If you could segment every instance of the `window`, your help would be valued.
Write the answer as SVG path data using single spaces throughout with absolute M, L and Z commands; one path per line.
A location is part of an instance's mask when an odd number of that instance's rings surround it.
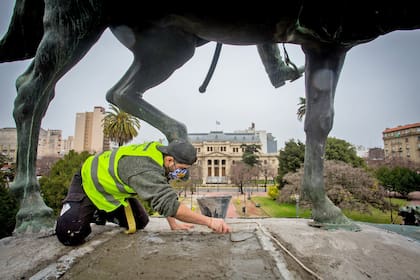
M 211 160 L 207 160 L 207 164 L 210 165 L 212 164 Z

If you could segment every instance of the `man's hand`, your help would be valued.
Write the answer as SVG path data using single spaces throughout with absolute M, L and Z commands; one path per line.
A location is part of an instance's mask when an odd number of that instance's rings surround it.
M 208 226 L 209 228 L 218 233 L 227 233 L 232 232 L 230 228 L 223 219 L 210 217 L 200 214 L 191 211 L 188 207 L 181 203 L 180 204 L 175 217 L 176 217 L 178 220 L 195 224 L 204 225 Z M 168 222 L 171 226 L 171 223 L 176 222 L 174 217 L 168 217 Z
M 179 223 L 175 223 L 175 225 L 170 225 L 172 231 L 173 230 L 188 230 L 193 228 L 195 226 L 191 224 Z
M 172 231 L 173 230 L 188 230 L 194 227 L 195 226 L 191 224 L 181 223 L 177 223 L 175 218 L 171 217 L 167 217 L 167 220 L 169 225 Z
M 230 227 L 226 224 L 224 220 L 219 218 L 210 218 L 210 222 L 208 225 L 209 228 L 218 233 L 227 233 L 231 232 L 231 231 Z

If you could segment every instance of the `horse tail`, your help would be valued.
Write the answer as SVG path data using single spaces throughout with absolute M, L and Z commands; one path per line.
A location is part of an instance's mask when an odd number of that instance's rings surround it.
M 199 92 L 202 93 L 204 93 L 205 92 L 208 85 L 213 74 L 219 58 L 222 46 L 222 43 L 217 43 L 212 62 L 206 77 L 203 83 L 199 88 Z
M 43 18 L 45 5 L 43 0 L 16 0 L 10 24 L 7 32 L 0 41 L 0 62 L 9 62 L 27 59 L 34 57 L 38 46 L 43 36 Z

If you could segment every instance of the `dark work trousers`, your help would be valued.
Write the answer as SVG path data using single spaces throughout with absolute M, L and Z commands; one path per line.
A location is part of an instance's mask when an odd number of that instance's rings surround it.
M 76 173 L 73 177 L 67 196 L 63 201 L 63 206 L 60 215 L 57 220 L 56 227 L 56 234 L 59 241 L 65 245 L 72 246 L 83 244 L 85 239 L 91 232 L 90 222 L 104 225 L 107 220 L 118 224 L 122 227 L 128 228 L 128 224 L 123 205 L 109 213 L 98 210 L 96 206 L 92 203 L 85 193 L 82 186 L 82 179 L 80 173 Z M 129 198 L 128 201 L 132 209 L 136 224 L 136 229 L 142 229 L 149 223 L 149 218 L 147 213 L 137 198 Z

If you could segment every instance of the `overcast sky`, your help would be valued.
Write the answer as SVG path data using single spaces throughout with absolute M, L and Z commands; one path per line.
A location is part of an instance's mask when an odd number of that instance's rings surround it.
M 296 114 L 299 97 L 304 95 L 304 82 L 303 77 L 276 90 L 272 87 L 261 63 L 255 46 L 223 46 L 218 65 L 206 93 L 202 94 L 197 91 L 206 75 L 214 52 L 215 43 L 210 43 L 197 49 L 194 57 L 162 84 L 145 93 L 144 98 L 162 111 L 186 124 L 190 133 L 207 132 L 214 130 L 221 130 L 228 132 L 245 129 L 255 122 L 256 129 L 271 132 L 278 141 L 278 149 L 282 148 L 285 142 L 291 139 L 305 140 L 302 122 L 297 120 Z M 354 47 L 347 55 L 336 92 L 334 126 L 330 135 L 347 141 L 356 146 L 362 145 L 367 148 L 383 147 L 382 132 L 386 128 L 413 123 L 420 122 L 420 52 L 420 31 L 398 31 L 381 37 L 372 42 Z M 107 30 L 86 56 L 69 72 L 56 85 L 56 95 L 50 105 L 42 123 L 43 129 L 62 129 L 64 137 L 74 135 L 75 117 L 77 112 L 93 111 L 93 106 L 102 106 L 108 109 L 109 105 L 105 99 L 105 94 L 122 76 L 131 64 L 132 54 Z M 0 127 L 16 127 L 12 115 L 14 99 L 16 95 L 15 80 L 27 67 L 30 61 L 26 61 L 0 64 Z M 0 5 L 0 37 L 6 32 L 11 16 L 14 0 L 1 0 Z M 163 134 L 142 121 L 142 126 L 134 143 L 164 138 Z M 287 44 L 286 48 L 292 61 L 298 65 L 304 65 L 304 56 L 299 46 Z

